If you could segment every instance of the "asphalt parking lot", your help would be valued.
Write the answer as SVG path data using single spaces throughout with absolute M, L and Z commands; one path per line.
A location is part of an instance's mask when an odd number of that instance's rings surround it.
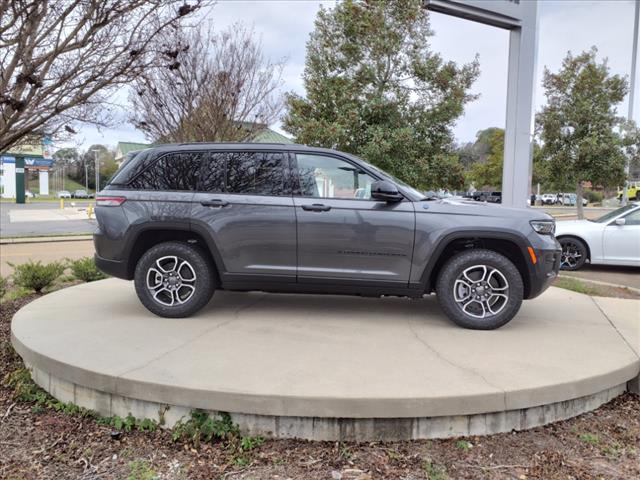
M 0 237 L 11 237 L 34 236 L 68 234 L 90 234 L 96 229 L 95 219 L 89 219 L 85 212 L 90 202 L 86 201 L 65 200 L 65 208 L 70 214 L 64 219 L 56 220 L 56 215 L 60 210 L 60 202 L 40 202 L 36 201 L 20 205 L 6 202 L 0 202 Z

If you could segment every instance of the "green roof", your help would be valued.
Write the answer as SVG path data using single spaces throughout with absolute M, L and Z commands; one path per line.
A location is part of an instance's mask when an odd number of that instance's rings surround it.
M 126 156 L 129 152 L 134 151 L 142 150 L 150 147 L 151 144 L 140 143 L 130 142 L 118 142 L 116 149 L 116 152 L 121 154 L 122 157 Z
M 249 140 L 250 142 L 257 143 L 278 143 L 291 144 L 295 143 L 291 139 L 268 128 L 266 128 L 253 135 Z

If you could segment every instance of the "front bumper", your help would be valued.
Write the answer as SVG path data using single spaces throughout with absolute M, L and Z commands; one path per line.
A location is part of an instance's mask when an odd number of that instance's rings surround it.
M 529 291 L 527 297 L 529 299 L 535 298 L 545 291 L 553 282 L 557 277 L 560 269 L 561 253 L 561 247 L 556 241 L 557 248 L 533 249 L 537 259 L 536 264 L 530 266 Z

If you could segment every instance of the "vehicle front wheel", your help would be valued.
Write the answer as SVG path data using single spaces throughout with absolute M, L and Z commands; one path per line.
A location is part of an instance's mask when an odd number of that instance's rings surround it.
M 498 328 L 509 322 L 519 310 L 523 299 L 523 281 L 519 271 L 509 259 L 502 255 L 493 251 L 481 249 L 473 249 L 454 255 L 443 267 L 439 274 L 436 286 L 437 298 L 442 309 L 453 322 L 465 328 L 481 330 L 489 330 Z
M 153 313 L 162 317 L 176 318 L 187 317 L 195 313 L 208 303 L 215 289 L 215 282 L 211 263 L 205 253 L 198 246 L 179 242 L 166 242 L 154 246 L 144 253 L 136 265 L 134 281 L 137 295 L 144 306 Z
M 562 270 L 573 271 L 580 269 L 586 261 L 587 257 L 587 249 L 585 243 L 578 239 L 573 237 L 566 237 L 558 239 L 562 249 L 560 267 Z

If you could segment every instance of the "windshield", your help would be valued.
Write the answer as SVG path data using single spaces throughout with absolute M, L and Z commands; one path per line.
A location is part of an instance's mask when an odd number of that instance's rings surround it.
M 630 211 L 638 207 L 636 204 L 629 204 L 625 206 L 617 209 L 606 214 L 599 218 L 591 221 L 599 223 L 605 223 L 622 214 Z

